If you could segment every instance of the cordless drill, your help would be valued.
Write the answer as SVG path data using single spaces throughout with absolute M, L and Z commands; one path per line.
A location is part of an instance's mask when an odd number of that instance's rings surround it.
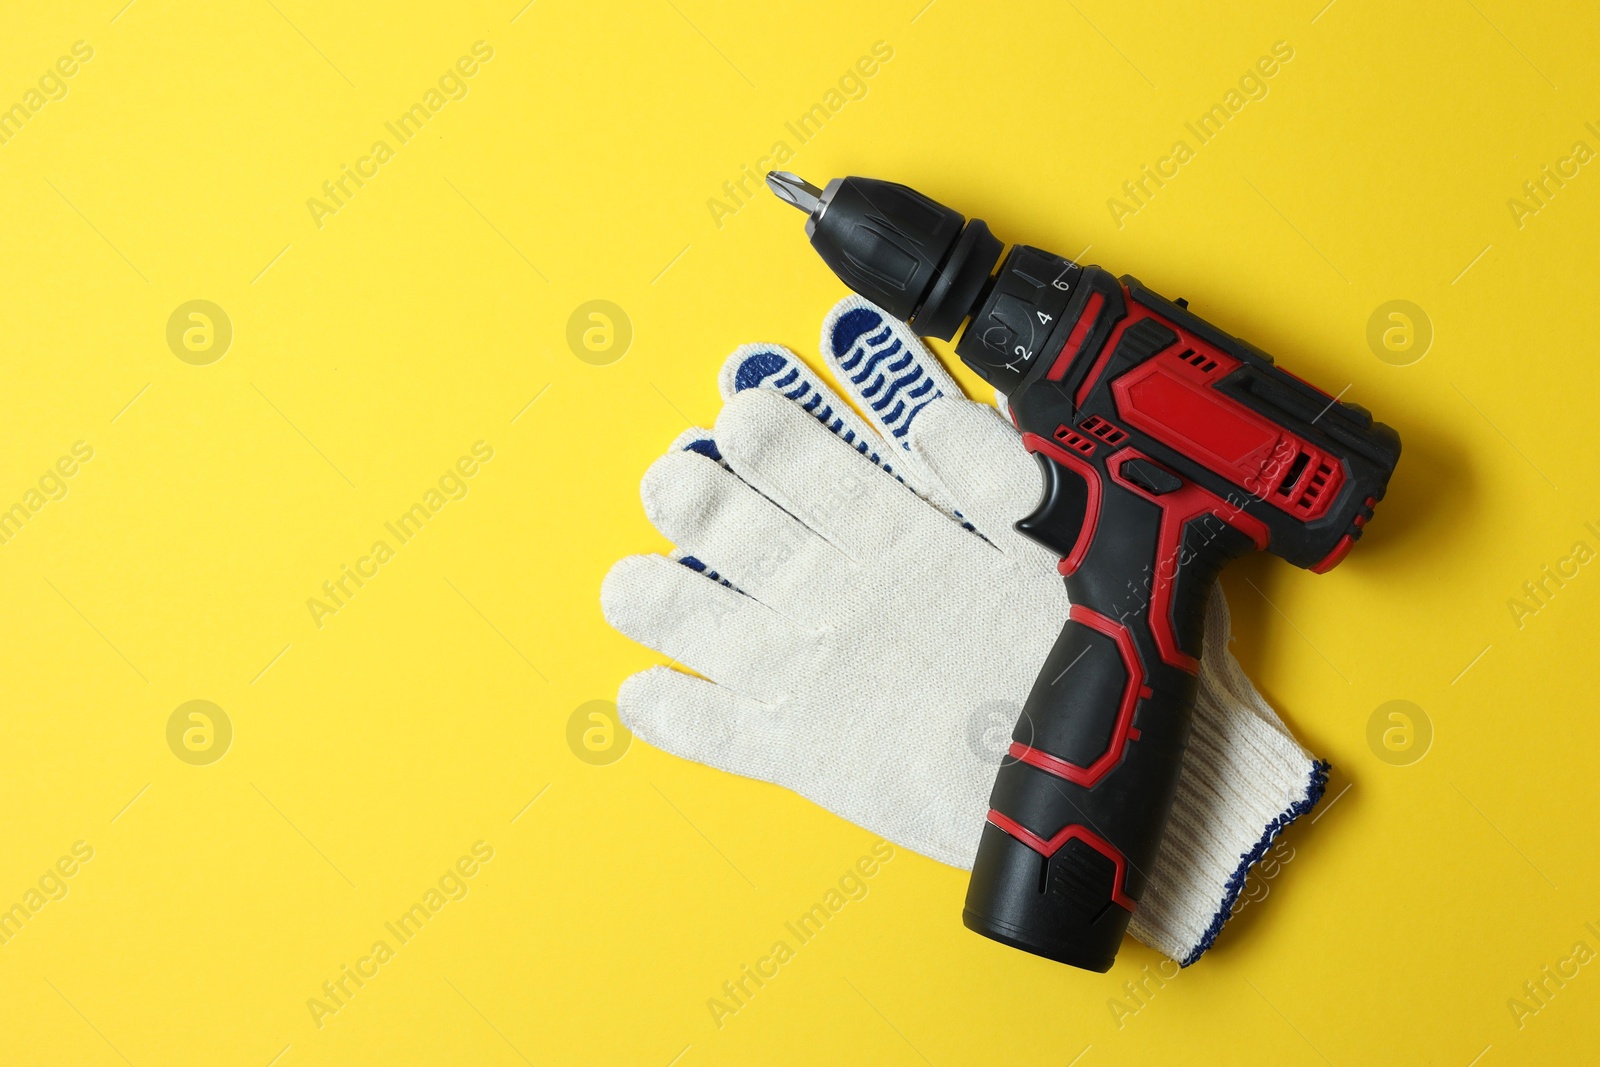
M 1000 393 L 1043 475 L 1042 501 L 1015 528 L 1058 555 L 1072 608 L 1027 699 L 995 783 L 966 898 L 964 922 L 977 933 L 1045 957 L 1095 971 L 1109 970 L 1156 857 L 1180 773 L 1194 703 L 1206 600 L 1223 565 L 1249 551 L 1263 549 L 1319 574 L 1340 562 L 1363 532 L 1399 458 L 1399 436 L 1360 406 L 1339 400 L 1274 365 L 1272 358 L 1138 283 L 1027 245 L 1004 249 L 988 228 L 902 185 L 850 176 L 820 189 L 789 173 L 773 172 L 766 180 L 777 196 L 806 212 L 811 245 L 848 286 L 923 335 L 956 341 L 956 354 Z

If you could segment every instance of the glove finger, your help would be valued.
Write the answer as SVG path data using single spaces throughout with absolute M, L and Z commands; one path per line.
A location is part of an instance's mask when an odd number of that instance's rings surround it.
M 620 718 L 635 734 L 653 746 L 683 758 L 743 776 L 785 785 L 789 751 L 787 714 L 780 707 L 753 700 L 724 687 L 666 667 L 655 667 L 627 678 L 619 689 L 617 704 Z
M 646 472 L 640 489 L 646 512 L 654 527 L 695 559 L 713 561 L 721 575 L 758 600 L 788 614 L 801 614 L 806 604 L 815 602 L 818 591 L 831 592 L 848 580 L 848 563 L 836 549 L 731 471 L 699 454 L 676 451 L 658 459 Z M 771 397 L 771 402 L 793 410 L 787 402 Z
M 703 456 L 721 465 L 725 465 L 710 430 L 700 427 L 690 427 L 679 434 L 668 448 L 667 452 L 692 452 Z
M 706 457 L 726 469 L 720 453 L 716 446 L 710 430 L 698 427 L 690 427 L 678 435 L 667 452 L 692 452 Z M 737 588 L 713 566 L 676 546 L 668 553 L 668 558 L 710 579 L 730 588 Z
M 719 387 L 725 402 L 750 389 L 765 389 L 791 400 L 866 458 L 904 480 L 909 471 L 894 469 L 884 441 L 800 359 L 782 346 L 766 344 L 748 344 L 738 347 L 726 360 L 719 375 Z M 908 483 L 919 489 L 915 477 Z
M 896 452 L 823 382 L 820 376 L 786 349 L 775 345 L 745 345 L 736 350 L 724 365 L 721 382 L 724 400 L 752 388 L 766 389 L 790 399 L 852 447 L 947 514 L 963 522 L 956 505 L 914 453 L 903 449 Z
M 820 349 L 843 390 L 861 409 L 898 456 L 907 454 L 906 435 L 921 412 L 939 396 L 965 396 L 961 389 L 909 328 L 859 296 L 850 296 L 835 306 L 823 323 Z
M 762 702 L 782 699 L 811 645 L 804 634 L 770 608 L 733 589 L 704 578 L 689 567 L 660 556 L 632 556 L 615 563 L 601 585 L 601 605 L 604 616 L 615 629 L 739 694 Z
M 907 437 L 910 446 L 956 502 L 964 516 L 1001 551 L 1018 560 L 1038 560 L 1041 566 L 1047 566 L 1051 553 L 1016 532 L 1013 524 L 1033 511 L 1041 494 L 1039 470 L 1022 446 L 1018 433 L 993 410 L 975 402 L 948 396 L 932 402 L 919 417 Z
M 736 473 L 790 514 L 799 519 L 857 563 L 879 558 L 900 542 L 924 542 L 940 533 L 929 528 L 930 519 L 958 534 L 959 529 L 893 477 L 867 461 L 791 403 L 765 390 L 751 390 L 734 397 L 718 417 L 715 434 L 723 455 Z M 715 558 L 732 569 L 732 563 L 719 553 Z

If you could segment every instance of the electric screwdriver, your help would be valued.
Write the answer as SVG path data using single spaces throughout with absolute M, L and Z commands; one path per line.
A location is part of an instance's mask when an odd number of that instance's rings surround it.
M 902 185 L 857 177 L 833 180 L 822 190 L 785 171 L 766 177 L 776 195 L 807 213 L 806 230 L 817 253 L 849 287 L 924 335 L 955 342 L 956 354 L 999 392 L 1043 476 L 1042 500 L 1015 528 L 1060 556 L 1071 612 L 1024 705 L 992 793 L 964 907 L 965 926 L 1005 944 L 1094 972 L 1109 970 L 1155 860 L 1177 784 L 1192 714 L 1207 597 L 1223 565 L 1245 553 L 1263 549 L 1319 574 L 1337 565 L 1361 536 L 1399 458 L 1399 434 L 1367 412 L 1277 367 L 1271 357 L 1138 283 L 1027 245 L 1004 248 L 988 228 Z

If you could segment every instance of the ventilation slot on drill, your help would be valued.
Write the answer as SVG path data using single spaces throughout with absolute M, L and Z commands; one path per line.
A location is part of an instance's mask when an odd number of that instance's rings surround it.
M 1062 423 L 1055 432 L 1054 437 L 1070 448 L 1086 456 L 1092 456 L 1096 447 L 1094 441 L 1076 432 Z
M 1196 351 L 1192 348 L 1186 348 L 1178 355 L 1179 359 L 1197 368 L 1203 373 L 1208 374 L 1217 368 L 1218 362 L 1204 354 Z
M 1296 485 L 1309 461 L 1309 455 L 1301 450 L 1296 456 L 1278 487 L 1277 492 L 1281 495 L 1287 497 Z
M 1117 445 L 1127 438 L 1127 433 L 1116 426 L 1098 416 L 1091 416 L 1080 423 L 1080 429 L 1112 446 Z
M 1332 481 L 1335 467 L 1331 460 L 1323 459 L 1308 480 L 1306 485 L 1293 505 L 1296 510 L 1302 512 L 1309 512 Z

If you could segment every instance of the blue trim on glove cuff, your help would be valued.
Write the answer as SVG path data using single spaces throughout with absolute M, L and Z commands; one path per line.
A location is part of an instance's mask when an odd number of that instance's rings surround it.
M 1240 863 L 1224 887 L 1224 895 L 1219 907 L 1195 949 L 1179 963 L 1181 967 L 1187 967 L 1196 962 L 1213 944 L 1233 912 L 1234 906 L 1244 887 L 1250 869 L 1263 858 L 1267 850 L 1288 826 L 1314 809 L 1325 793 L 1331 764 L 1324 760 L 1313 761 L 1305 796 L 1268 824 L 1262 836 L 1251 850 L 1242 856 Z

